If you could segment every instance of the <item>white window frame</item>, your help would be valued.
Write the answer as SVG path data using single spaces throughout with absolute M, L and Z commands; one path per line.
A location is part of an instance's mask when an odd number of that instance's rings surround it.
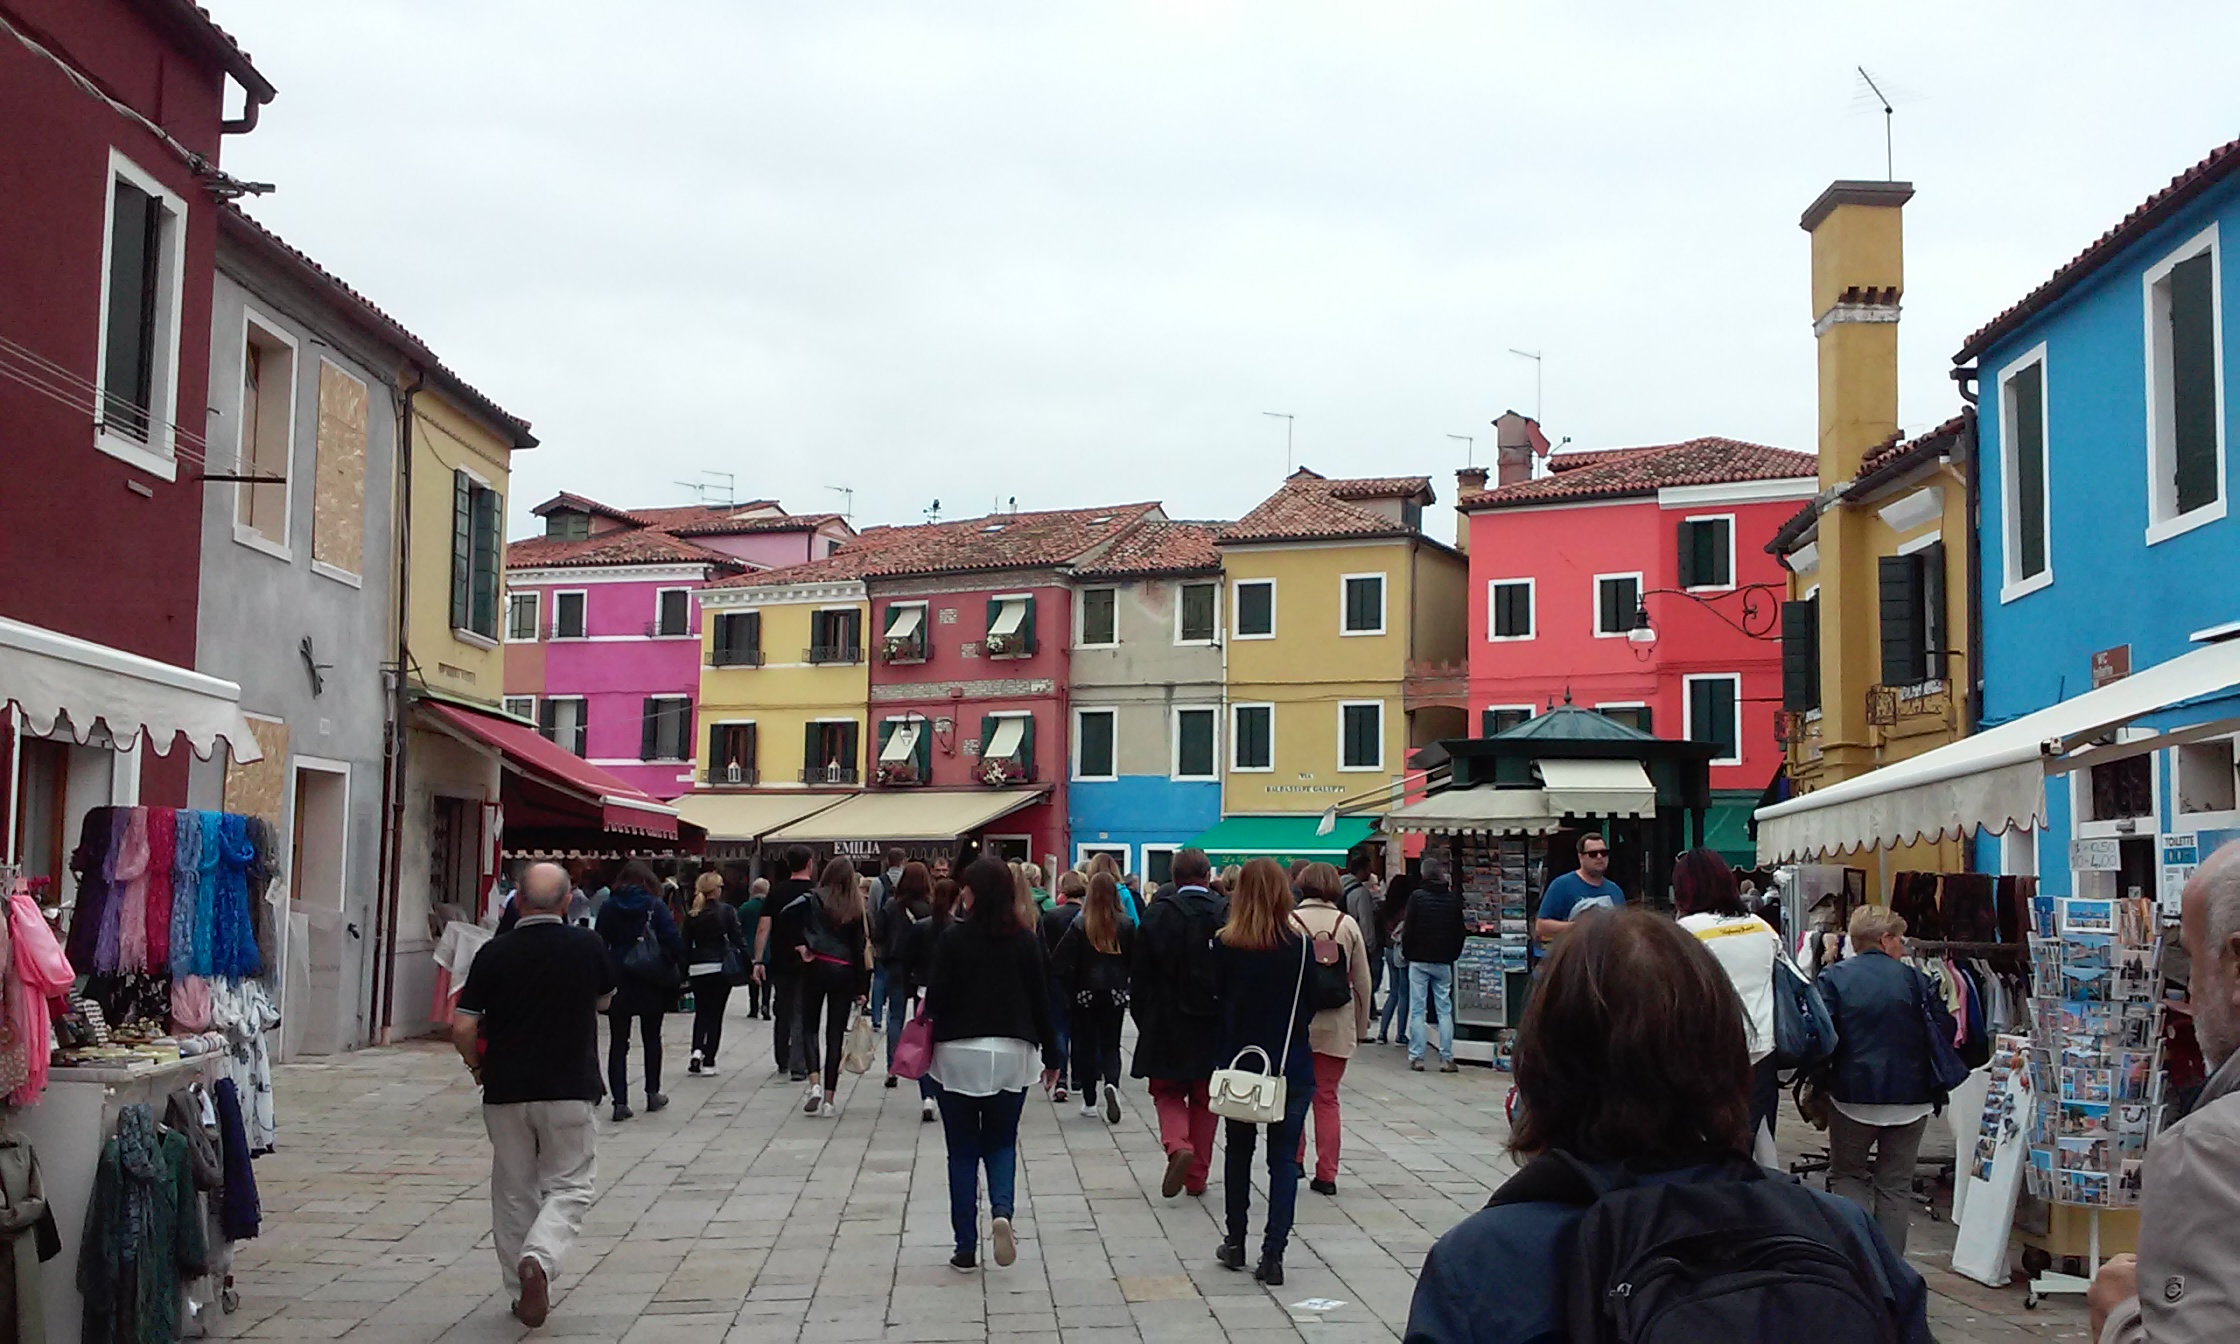
M 542 637 L 541 623 L 544 612 L 541 590 L 526 589 L 517 591 L 509 590 L 506 595 L 507 606 L 502 634 L 506 643 L 538 643 Z M 513 636 L 512 608 L 515 600 L 527 598 L 534 614 L 531 622 L 532 634 L 525 640 Z
M 589 639 L 588 602 L 588 589 L 553 589 L 551 593 L 552 632 L 551 639 L 555 641 L 581 641 Z M 559 632 L 561 598 L 570 595 L 582 598 L 583 633 L 575 635 L 564 635 Z
M 574 728 L 581 738 L 581 750 L 572 749 L 556 738 L 546 739 L 566 750 L 570 750 L 584 759 L 588 759 L 587 706 L 588 696 L 581 694 L 560 696 L 545 695 L 542 703 L 567 702 L 575 704 L 578 708 L 577 722 Z M 643 762 L 628 762 L 635 765 Z M 554 730 L 558 731 L 557 721 Z
M 757 721 L 753 718 L 734 718 L 713 719 L 699 726 L 703 729 L 743 726 L 756 727 Z M 714 777 L 719 769 L 726 768 L 718 765 L 711 746 L 705 764 L 701 772 L 711 785 L 728 784 L 729 780 L 718 780 Z M 759 761 L 760 741 L 758 728 L 754 738 L 756 760 L 747 763 L 742 769 L 751 774 L 759 775 Z M 703 731 L 698 734 L 693 746 L 695 760 L 699 760 L 698 753 L 708 741 L 709 734 Z
M 1075 706 L 1072 712 L 1073 735 L 1069 753 L 1069 776 L 1073 781 L 1090 782 L 1114 782 L 1118 780 L 1118 707 L 1105 705 Z M 1081 727 L 1083 716 L 1091 714 L 1110 715 L 1112 722 L 1110 773 L 1091 776 L 1082 772 L 1081 749 L 1083 738 Z
M 1342 700 L 1337 703 L 1337 738 L 1336 749 L 1337 770 L 1342 773 L 1382 773 L 1385 768 L 1386 701 L 1380 699 L 1368 700 Z M 1345 760 L 1345 718 L 1348 708 L 1373 707 L 1378 711 L 1377 736 L 1378 755 L 1375 763 L 1370 765 L 1346 765 Z
M 2227 478 L 2226 402 L 2221 283 L 2221 250 L 2218 224 L 2214 222 L 2175 248 L 2142 275 L 2147 436 L 2148 518 L 2144 544 L 2151 546 L 2227 516 L 2231 491 Z M 2175 513 L 2174 463 L 2165 461 L 2175 448 L 2174 438 L 2163 414 L 2171 392 L 2163 375 L 2163 356 L 2168 346 L 2167 304 L 2157 305 L 2157 288 L 2179 263 L 2207 252 L 2211 259 L 2211 274 L 2213 363 L 2217 374 L 2215 417 L 2217 500 L 2183 514 Z
M 255 306 L 244 303 L 239 346 L 243 366 L 236 380 L 234 414 L 236 433 L 235 473 L 248 476 L 252 449 L 243 388 L 252 330 L 267 342 L 287 347 L 288 355 L 285 408 L 285 444 L 283 459 L 281 541 L 274 542 L 241 518 L 242 503 L 255 486 L 245 482 L 235 484 L 235 498 L 231 522 L 233 539 L 241 545 L 292 563 L 293 496 L 300 347 L 295 337 Z M 267 391 L 260 387 L 260 414 Z
M 502 602 L 506 592 L 505 567 L 504 510 L 506 498 L 493 481 L 469 465 L 453 468 L 457 473 L 465 475 L 476 488 L 490 492 L 496 497 L 498 555 L 496 576 L 498 604 L 495 632 L 488 636 L 470 628 L 454 625 L 451 629 L 452 636 L 457 641 L 485 651 L 498 649 L 505 634 L 505 615 Z M 470 561 L 470 609 L 468 619 L 472 619 L 471 606 L 472 566 Z M 585 618 L 588 631 L 588 599 L 586 595 Z M 452 542 L 455 557 L 455 537 Z
M 1033 861 L 1033 836 L 1027 833 L 991 833 L 983 832 L 981 851 L 984 857 L 1000 854 L 1002 845 L 1007 842 L 1015 842 L 1027 855 L 1027 861 Z
M 1221 706 L 1217 703 L 1179 703 L 1170 707 L 1169 720 L 1170 760 L 1169 779 L 1178 782 L 1218 782 L 1221 776 L 1220 769 L 1222 723 Z M 1180 717 L 1185 712 L 1207 712 L 1212 716 L 1211 770 L 1205 774 L 1183 774 L 1180 769 Z M 1271 734 L 1271 754 L 1273 745 Z
M 1134 850 L 1130 844 L 1123 842 L 1099 841 L 1078 841 L 1074 847 L 1074 862 L 1077 869 L 1085 866 L 1093 855 L 1099 853 L 1117 853 L 1120 857 L 1120 865 L 1122 873 L 1138 871 L 1129 866 Z M 1054 887 L 1056 875 L 1048 875 Z M 1125 917 L 1125 902 L 1121 912 Z
M 2047 346 L 2043 341 L 1999 370 L 1996 381 L 1998 399 L 2002 566 L 2001 604 L 2008 603 L 2052 584 L 2054 573 L 2051 518 L 2050 463 L 2051 425 Z M 2040 490 L 2044 505 L 2042 521 L 2045 567 L 2037 576 L 2018 577 L 2021 543 L 2013 411 L 2008 391 L 2011 380 L 2033 364 L 2039 366 L 2041 441 L 2040 448 Z
M 2158 819 L 2164 816 L 2166 757 L 2166 750 L 2148 753 L 2151 799 L 2149 813 L 2137 818 L 2086 819 L 2092 807 L 2090 768 L 2069 771 L 2072 835 L 2076 839 L 2135 838 L 2155 839 L 2154 829 L 2141 830 L 2139 823 L 2149 820 L 2159 827 Z M 2114 744 L 2122 745 L 2154 737 L 2156 729 L 2123 726 L 2114 731 Z M 2206 814 L 2180 814 L 2192 826 L 2194 817 Z M 2158 872 L 2161 858 L 2157 853 Z
M 1612 702 L 1604 701 L 1595 703 L 1592 708 L 1598 712 L 1611 709 L 1651 710 L 1652 706 L 1647 701 L 1628 701 Z M 1738 741 L 1739 739 L 1739 716 L 1738 718 Z
M 686 628 L 683 633 L 674 635 L 655 634 L 654 638 L 665 639 L 699 638 L 697 632 L 692 630 L 692 588 L 688 586 L 666 586 L 655 589 L 653 624 L 658 633 L 660 626 L 662 596 L 673 592 L 686 594 Z
M 1527 642 L 1537 638 L 1537 583 L 1534 577 L 1521 576 L 1487 580 L 1487 618 L 1488 642 Z M 1501 635 L 1496 633 L 1496 590 L 1501 587 L 1519 585 L 1527 587 L 1528 629 L 1524 635 Z
M 1339 633 L 1341 637 L 1364 637 L 1385 635 L 1389 628 L 1389 607 L 1390 585 L 1387 571 L 1342 574 L 1339 578 Z M 1349 585 L 1353 580 L 1377 579 L 1379 586 L 1378 624 L 1375 629 L 1347 629 L 1348 606 L 1347 597 Z
M 1714 757 L 1707 764 L 1714 766 L 1737 766 L 1743 764 L 1744 741 L 1745 735 L 1743 717 L 1743 676 L 1739 671 L 1683 675 L 1683 741 L 1694 741 L 1693 732 L 1693 684 L 1705 681 L 1722 681 L 1730 683 L 1733 689 L 1736 755 L 1730 758 Z
M 685 707 L 684 721 L 679 743 L 680 754 L 669 756 L 658 755 L 640 760 L 641 764 L 659 764 L 692 763 L 696 753 L 695 741 L 697 704 L 691 694 L 659 694 L 646 696 L 644 700 L 656 702 L 682 702 Z
M 1275 639 L 1278 628 L 1277 609 L 1278 580 L 1272 577 L 1232 580 L 1231 638 L 1238 641 Z M 1244 633 L 1241 620 L 1241 598 L 1243 590 L 1249 586 L 1266 586 L 1269 594 L 1269 630 L 1263 634 Z
M 1691 524 L 1713 522 L 1725 523 L 1728 543 L 1727 556 L 1728 581 L 1724 584 L 1698 585 L 1689 586 L 1684 590 L 1691 593 L 1731 592 L 1738 586 L 1737 525 L 1738 514 L 1732 513 L 1683 515 L 1682 522 Z
M 1617 630 L 1604 630 L 1601 624 L 1600 588 L 1605 581 L 1631 580 L 1635 583 L 1637 607 L 1647 589 L 1643 571 L 1600 574 L 1593 575 L 1591 623 L 1595 639 L 1629 638 L 1632 627 L 1633 613 L 1624 614 L 1625 627 Z
M 1483 707 L 1478 727 L 1482 732 L 1485 727 L 1483 713 L 1502 711 L 1522 711 L 1528 721 L 1540 712 L 1538 706 L 1530 704 L 1490 704 Z
M 1276 742 L 1274 727 L 1276 704 L 1272 702 L 1232 702 L 1229 707 L 1229 739 L 1231 748 L 1230 773 L 1273 773 L 1275 768 Z M 1248 709 L 1266 710 L 1268 719 L 1268 762 L 1263 765 L 1246 766 L 1238 763 L 1234 753 L 1241 736 L 1233 729 L 1237 712 Z
M 1087 641 L 1085 625 L 1086 602 L 1078 599 L 1074 604 L 1074 648 L 1113 648 L 1119 645 L 1118 585 L 1097 584 L 1084 587 L 1079 590 L 1080 598 L 1085 599 L 1090 592 L 1107 592 L 1112 595 L 1113 607 L 1112 638 L 1108 641 Z
M 179 392 L 185 275 L 185 244 L 189 219 L 187 202 L 112 146 L 104 179 L 102 237 L 93 402 L 96 449 L 168 482 L 177 480 L 176 429 L 173 421 Z M 111 257 L 114 235 L 115 182 L 121 178 L 160 201 L 172 216 L 158 241 L 164 255 L 159 265 L 155 342 L 158 349 L 150 383 L 149 431 L 146 443 L 108 428 L 105 385 Z
M 1175 584 L 1175 612 L 1173 628 L 1173 644 L 1179 647 L 1212 647 L 1220 642 L 1222 634 L 1220 591 L 1221 585 L 1218 580 L 1183 580 Z M 1211 610 L 1213 625 L 1211 636 L 1205 639 L 1186 639 L 1183 634 L 1184 594 L 1189 587 L 1210 587 L 1214 590 Z
M 1142 866 L 1127 871 L 1135 873 L 1146 886 L 1152 885 L 1150 857 L 1155 853 L 1164 853 L 1169 856 L 1170 876 L 1173 859 L 1185 846 L 1173 843 L 1147 843 L 1136 847 Z M 1150 891 L 1137 892 L 1139 904 L 1148 900 Z
M 501 698 L 501 707 L 505 712 L 525 719 L 532 723 L 537 723 L 537 713 L 538 697 L 533 695 L 506 695 Z M 528 707 L 524 710 L 515 710 L 514 706 L 524 704 Z

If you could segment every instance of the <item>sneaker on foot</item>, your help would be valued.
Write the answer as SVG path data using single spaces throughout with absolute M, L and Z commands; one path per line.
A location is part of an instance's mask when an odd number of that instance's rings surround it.
M 900 1080 L 898 1076 L 890 1073 L 887 1076 L 884 1083 L 884 1087 L 891 1090 L 898 1087 Z
M 828 1119 L 836 1117 L 836 1109 L 833 1103 L 825 1100 L 821 1105 L 817 1113 L 819 1117 Z
M 1067 1100 L 1069 1095 L 1068 1090 L 1063 1084 L 1059 1084 L 1054 1087 L 1051 1099 L 1056 1103 L 1062 1104 Z
M 1116 1086 L 1108 1083 L 1103 1089 L 1105 1117 L 1109 1123 L 1116 1124 L 1120 1121 L 1121 1111 L 1119 1092 Z
M 1225 1240 L 1217 1246 L 1216 1255 L 1217 1262 L 1225 1268 L 1233 1271 L 1241 1269 L 1245 1262 L 1245 1248 L 1241 1241 Z
M 1318 1179 L 1310 1180 L 1310 1190 L 1328 1196 L 1334 1196 L 1337 1192 L 1337 1186 L 1334 1180 Z
M 994 1217 L 991 1226 L 991 1238 L 993 1245 L 993 1260 L 999 1267 L 1012 1265 L 1016 1257 L 1016 1245 L 1011 1220 L 1007 1217 Z
M 513 1305 L 513 1313 L 523 1325 L 533 1328 L 543 1325 L 547 1317 L 549 1308 L 549 1285 L 547 1275 L 540 1262 L 532 1256 L 525 1256 L 520 1260 L 517 1270 L 521 1288 L 521 1298 Z
M 626 1121 L 633 1118 L 634 1112 L 624 1103 L 617 1101 L 613 1106 L 611 1116 L 612 1120 L 616 1122 Z
M 1424 1071 L 1425 1067 L 1423 1060 L 1419 1058 L 1411 1058 L 1409 1061 L 1409 1067 L 1411 1071 Z
M 921 1122 L 930 1123 L 936 1119 L 936 1107 L 934 1101 L 930 1099 L 922 1099 Z
M 973 1272 L 977 1268 L 975 1252 L 970 1251 L 958 1251 L 951 1258 L 949 1263 L 953 1269 L 963 1273 Z
M 695 1051 L 690 1055 L 687 1068 L 688 1074 L 697 1075 L 701 1073 L 703 1069 L 702 1057 L 699 1051 Z
M 1456 1061 L 1449 1059 L 1442 1062 L 1440 1068 L 1440 1072 L 1450 1074 L 1459 1073 L 1459 1066 Z
M 645 1109 L 650 1114 L 664 1109 L 668 1104 L 668 1099 L 665 1094 L 656 1092 L 648 1095 Z
M 821 1083 L 813 1083 L 809 1088 L 804 1101 L 803 1110 L 805 1114 L 815 1115 L 823 1101 L 823 1091 Z
M 1279 1258 L 1270 1256 L 1264 1258 L 1255 1269 L 1254 1276 L 1256 1280 L 1270 1287 L 1281 1287 L 1285 1282 L 1282 1264 Z
M 1096 1118 L 1099 1114 L 1099 1108 L 1092 1094 L 1084 1094 L 1079 1107 L 1079 1113 L 1086 1118 Z
M 1177 1149 L 1169 1155 L 1161 1186 L 1161 1196 L 1172 1199 L 1183 1189 L 1186 1174 L 1194 1158 L 1194 1153 L 1189 1147 L 1185 1146 Z

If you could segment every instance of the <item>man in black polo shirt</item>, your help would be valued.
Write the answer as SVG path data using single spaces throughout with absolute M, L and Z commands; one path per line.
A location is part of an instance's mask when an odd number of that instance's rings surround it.
M 493 1239 L 515 1316 L 531 1328 L 542 1324 L 549 1310 L 549 1283 L 579 1231 L 594 1194 L 596 1126 L 595 1108 L 605 1095 L 596 1055 L 598 1016 L 616 985 L 604 942 L 594 933 L 563 922 L 570 891 L 566 872 L 556 864 L 538 863 L 525 872 L 517 897 L 518 924 L 483 947 L 472 964 L 452 1020 L 452 1040 L 483 1089 L 483 1114 L 494 1152 L 491 1183 Z
M 773 1009 L 773 1045 L 776 1068 L 798 1082 L 808 1077 L 809 1044 L 800 1039 L 800 959 L 795 950 L 801 944 L 806 907 L 797 904 L 802 896 L 814 890 L 814 854 L 805 845 L 795 844 L 785 850 L 782 857 L 789 875 L 774 883 L 763 905 L 755 938 L 755 975 L 768 977 Z

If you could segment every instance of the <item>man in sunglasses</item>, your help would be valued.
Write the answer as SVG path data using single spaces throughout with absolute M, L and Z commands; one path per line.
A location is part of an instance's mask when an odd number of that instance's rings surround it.
M 1605 878 L 1610 862 L 1608 843 L 1600 834 L 1583 835 L 1577 847 L 1578 870 L 1558 876 L 1547 884 L 1537 916 L 1536 929 L 1540 943 L 1551 943 L 1591 910 L 1621 907 L 1627 899 L 1619 886 Z

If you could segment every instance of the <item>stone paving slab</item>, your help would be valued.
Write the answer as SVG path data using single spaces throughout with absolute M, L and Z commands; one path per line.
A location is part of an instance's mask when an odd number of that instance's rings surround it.
M 1502 1152 L 1507 1076 L 1472 1067 L 1457 1075 L 1409 1073 L 1400 1049 L 1365 1045 L 1346 1074 L 1344 1153 L 1335 1200 L 1301 1190 L 1285 1288 L 1271 1291 L 1214 1263 L 1222 1205 L 1221 1162 L 1203 1199 L 1162 1200 L 1155 1122 L 1141 1083 L 1129 1083 L 1119 1126 L 1031 1095 L 1021 1130 L 1016 1264 L 963 1276 L 950 1269 L 945 1156 L 939 1124 L 921 1124 L 915 1090 L 843 1075 L 834 1121 L 802 1115 L 800 1089 L 771 1073 L 768 1024 L 745 1019 L 742 1006 L 728 1024 L 724 1069 L 711 1079 L 682 1073 L 690 1022 L 672 1015 L 666 1029 L 668 1110 L 601 1129 L 597 1196 L 544 1328 L 526 1332 L 507 1312 L 489 1239 L 488 1152 L 476 1091 L 448 1046 L 425 1041 L 275 1069 L 283 1147 L 258 1162 L 265 1235 L 238 1248 L 239 1311 L 216 1323 L 221 1337 L 415 1344 L 551 1339 L 831 1344 L 1014 1340 L 1199 1344 L 1398 1340 L 1424 1251 L 1515 1168 Z M 1932 1284 L 1931 1328 L 1949 1344 L 2085 1338 L 2082 1302 L 2062 1297 L 2026 1313 L 2020 1287 L 1995 1291 L 1944 1272 L 1951 1227 L 1918 1220 L 1909 1256 Z M 1257 1176 L 1254 1228 L 1264 1214 L 1264 1175 Z M 1297 1305 L 1319 1297 L 1340 1303 L 1321 1312 Z

